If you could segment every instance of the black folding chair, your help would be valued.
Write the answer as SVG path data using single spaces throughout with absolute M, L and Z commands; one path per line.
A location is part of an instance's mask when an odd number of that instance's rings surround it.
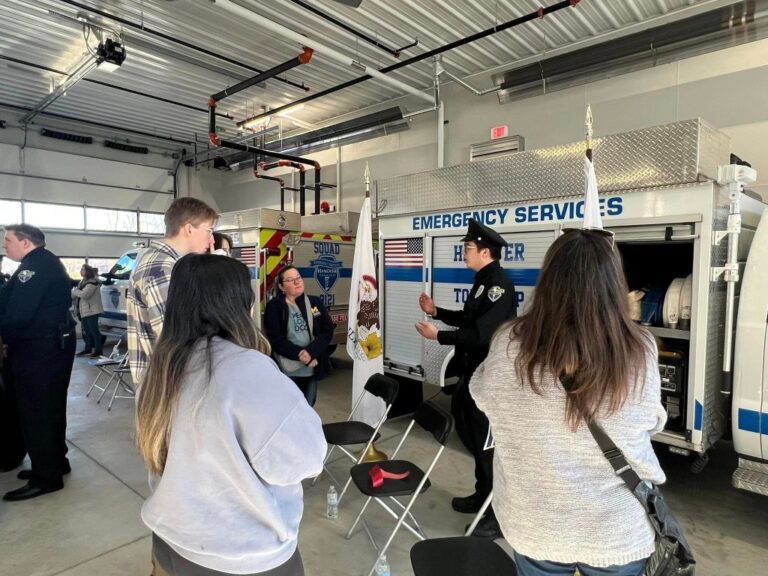
M 517 572 L 513 558 L 493 540 L 475 537 L 451 537 L 420 541 L 413 546 L 410 551 L 411 561 L 415 576 L 516 576 Z
M 326 441 L 331 447 L 326 456 L 323 467 L 336 485 L 341 485 L 328 468 L 327 464 L 334 449 L 338 447 L 347 457 L 357 464 L 361 463 L 370 445 L 380 437 L 379 430 L 387 418 L 389 412 L 398 394 L 399 386 L 396 380 L 381 374 L 374 374 L 368 379 L 363 390 L 354 405 L 346 421 L 326 424 L 322 426 Z M 385 404 L 385 411 L 374 427 L 362 422 L 353 420 L 355 413 L 367 393 L 382 399 Z M 366 444 L 358 457 L 347 446 Z M 346 482 L 339 495 L 339 504 L 351 482 L 351 476 Z M 312 486 L 316 483 L 320 475 L 313 479 Z
M 400 527 L 404 526 L 420 540 L 425 540 L 426 536 L 411 512 L 413 506 L 418 496 L 430 487 L 429 477 L 445 448 L 446 443 L 454 427 L 454 419 L 449 413 L 431 402 L 426 401 L 418 408 L 392 456 L 392 460 L 375 463 L 364 463 L 354 466 L 351 471 L 351 476 L 355 485 L 367 498 L 357 517 L 347 533 L 346 538 L 351 538 L 355 528 L 362 517 L 371 500 L 375 500 L 397 521 L 385 544 L 381 549 L 368 575 L 373 575 L 377 563 L 386 552 Z M 395 459 L 415 424 L 417 424 L 432 435 L 440 446 L 425 472 L 411 461 Z M 401 480 L 385 479 L 380 487 L 374 488 L 369 474 L 372 468 L 378 465 L 386 472 L 398 474 L 408 472 L 409 476 Z M 386 502 L 387 498 L 403 511 L 399 516 Z M 405 506 L 396 498 L 408 495 L 409 499 Z M 406 521 L 406 517 L 410 518 L 414 525 Z

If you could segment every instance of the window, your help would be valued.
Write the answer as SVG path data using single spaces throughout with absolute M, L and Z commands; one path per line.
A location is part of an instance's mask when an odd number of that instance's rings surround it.
M 10 276 L 14 273 L 19 266 L 21 264 L 12 260 L 6 256 L 7 257 L 0 257 L 2 261 L 0 265 L 0 273 Z
M 117 280 L 128 280 L 136 262 L 137 252 L 129 252 L 120 257 L 120 258 L 109 271 L 109 278 Z
M 62 257 L 60 259 L 70 277 L 76 280 L 81 280 L 80 272 L 82 265 L 86 263 L 86 257 Z M 88 257 L 87 262 L 90 266 L 95 267 L 100 275 L 103 275 L 110 270 L 115 262 L 115 258 L 94 258 Z
M 16 224 L 22 222 L 21 203 L 20 201 L 6 200 L 0 200 L 0 225 Z
M 139 226 L 139 232 L 142 234 L 164 234 L 165 232 L 164 213 L 140 213 Z
M 115 232 L 137 232 L 137 213 L 132 211 L 97 208 L 93 208 L 87 207 L 86 212 L 87 229 L 91 230 Z
M 25 207 L 24 222 L 42 228 L 77 229 L 82 230 L 84 227 L 84 212 L 82 206 L 74 206 L 58 204 L 53 204 L 26 202 Z

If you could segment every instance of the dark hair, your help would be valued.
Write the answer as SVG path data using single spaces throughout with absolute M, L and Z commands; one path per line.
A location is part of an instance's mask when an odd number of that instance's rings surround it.
M 204 341 L 205 368 L 210 379 L 212 368 L 211 340 L 217 336 L 245 348 L 256 349 L 269 354 L 269 344 L 253 324 L 251 310 L 255 300 L 247 267 L 236 259 L 226 258 L 211 254 L 189 254 L 178 260 L 172 271 L 162 332 L 155 346 L 139 396 L 137 411 L 137 444 L 150 470 L 158 475 L 163 471 L 167 454 L 173 415 L 191 359 L 199 351 L 198 342 Z
M 214 245 L 214 250 L 221 249 L 223 245 L 223 241 L 226 241 L 231 249 L 233 246 L 232 238 L 228 235 L 217 231 L 213 231 Z
M 97 277 L 97 269 L 87 264 L 83 264 L 82 266 L 83 272 L 84 270 L 83 278 L 87 280 L 92 279 Z
M 631 320 L 627 296 L 628 290 L 620 258 L 607 236 L 594 231 L 577 229 L 559 236 L 547 252 L 529 311 L 511 322 L 510 338 L 519 341 L 519 352 L 515 361 L 515 369 L 523 384 L 528 384 L 535 393 L 542 394 L 543 390 L 537 382 L 547 372 L 556 378 L 565 375 L 566 408 L 565 418 L 571 427 L 575 430 L 582 421 L 592 421 L 601 407 L 611 414 L 623 405 L 632 387 L 645 372 L 646 358 L 652 342 L 650 335 Z
M 45 234 L 38 228 L 28 224 L 13 224 L 5 226 L 6 232 L 13 232 L 17 239 L 22 240 L 28 240 L 37 247 L 45 246 Z
M 176 236 L 184 224 L 189 223 L 196 225 L 206 221 L 215 221 L 217 217 L 217 213 L 209 206 L 204 202 L 198 199 L 190 197 L 183 197 L 173 201 L 165 213 L 164 217 L 165 227 L 165 236 L 169 238 Z
M 299 270 L 291 264 L 287 264 L 279 271 L 276 278 L 277 284 L 282 286 L 284 280 L 284 276 L 288 271 L 293 270 Z

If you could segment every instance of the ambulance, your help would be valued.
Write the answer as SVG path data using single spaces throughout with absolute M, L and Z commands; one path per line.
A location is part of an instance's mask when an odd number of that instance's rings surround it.
M 757 179 L 754 169 L 731 163 L 729 137 L 700 119 L 695 119 L 594 139 L 593 150 L 604 227 L 615 233 L 616 246 L 622 255 L 634 317 L 657 337 L 663 402 L 668 414 L 668 426 L 653 439 L 674 452 L 695 456 L 691 470 L 702 471 L 708 450 L 730 430 L 739 459 L 733 485 L 760 493 L 768 492 L 768 364 L 766 331 L 768 314 L 768 216 L 763 217 L 767 205 L 744 187 Z M 533 295 L 545 253 L 564 228 L 581 226 L 584 210 L 584 142 L 578 142 L 378 181 L 375 188 L 379 227 L 380 268 L 385 370 L 395 376 L 443 386 L 451 349 L 420 337 L 413 326 L 422 316 L 417 296 L 426 291 L 440 307 L 460 309 L 468 296 L 475 275 L 462 262 L 462 239 L 470 217 L 492 227 L 508 241 L 501 262 L 515 285 L 519 311 L 524 313 Z

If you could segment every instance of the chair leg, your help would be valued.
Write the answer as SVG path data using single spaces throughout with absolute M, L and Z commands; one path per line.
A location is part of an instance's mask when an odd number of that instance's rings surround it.
M 405 516 L 409 514 L 412 506 L 419 493 L 418 490 L 410 499 L 404 510 L 404 513 L 399 517 L 397 522 L 386 542 L 380 551 L 378 556 L 374 562 L 367 576 L 371 576 L 375 573 L 376 566 L 379 560 L 386 552 L 393 540 L 397 532 L 403 524 L 405 520 Z M 410 526 L 405 522 L 406 527 L 410 528 Z M 388 509 L 385 505 L 384 507 Z
M 351 475 L 347 480 L 340 494 L 338 499 L 338 503 L 340 504 L 352 480 Z
M 88 397 L 97 384 L 103 374 L 103 370 L 99 369 L 99 372 L 93 382 L 85 396 Z
M 493 497 L 493 492 L 491 491 L 482 505 L 480 509 L 467 529 L 465 536 L 471 536 L 476 527 L 479 523 L 481 519 L 490 505 Z
M 112 374 L 110 378 L 105 386 L 102 390 L 102 392 L 97 400 L 97 404 L 99 404 L 106 393 L 111 386 L 112 383 L 115 378 L 115 374 Z
M 111 411 L 112 406 L 116 397 L 121 384 L 121 381 L 119 377 L 117 381 L 115 384 L 115 388 L 110 399 L 107 410 Z
M 345 537 L 347 540 L 351 539 L 354 530 L 363 515 L 363 514 L 373 498 L 373 497 L 369 496 L 365 502 L 359 513 L 356 518 Z

